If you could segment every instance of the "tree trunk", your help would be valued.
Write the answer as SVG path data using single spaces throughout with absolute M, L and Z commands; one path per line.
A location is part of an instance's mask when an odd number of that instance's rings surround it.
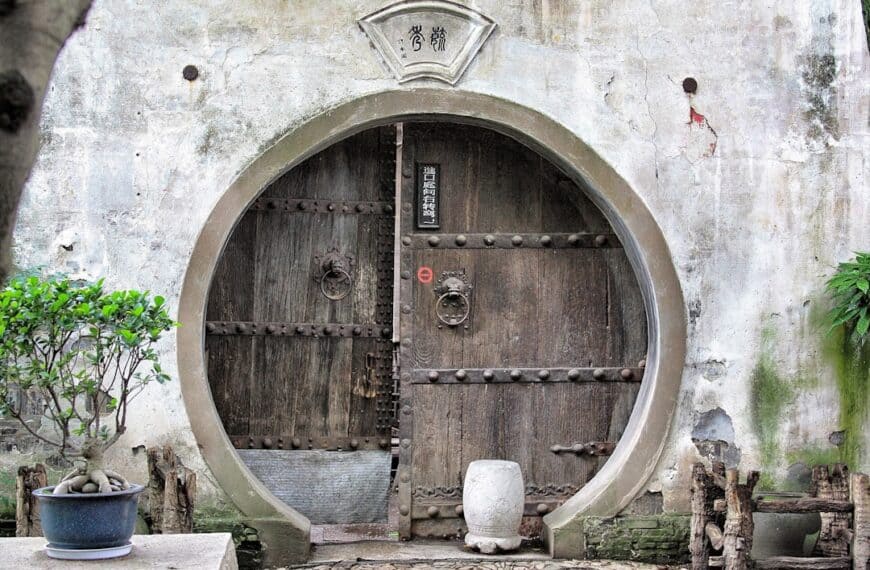
M 853 533 L 852 546 L 853 568 L 857 570 L 870 570 L 870 476 L 861 473 L 851 474 L 851 500 L 854 506 L 853 521 Z
M 848 556 L 849 544 L 848 532 L 850 525 L 850 513 L 820 512 L 821 527 L 814 553 L 815 556 L 832 557 L 841 557 Z M 841 501 L 849 501 L 849 485 L 848 468 L 842 464 L 836 464 L 829 470 L 827 466 L 817 466 L 813 468 L 812 490 L 817 498 Z
M 47 486 L 47 477 L 44 465 L 36 464 L 33 468 L 26 466 L 19 466 L 16 483 L 16 537 L 37 537 L 42 536 L 42 531 L 38 503 L 32 492 L 36 489 Z
M 729 469 L 726 473 L 726 480 L 725 497 L 727 506 L 724 532 L 723 551 L 724 565 L 727 570 L 747 570 L 750 566 L 750 553 L 752 546 L 752 536 L 754 528 L 751 496 L 760 474 L 755 470 L 748 473 L 746 485 L 739 484 L 739 472 L 735 469 Z
M 193 529 L 193 514 L 196 489 L 196 473 L 185 467 L 175 455 L 171 447 L 167 445 L 161 449 L 156 447 L 148 448 L 149 482 L 149 524 L 152 534 L 163 534 L 190 533 Z
M 24 2 L 5 0 L 0 3 L 0 100 L 0 282 L 4 281 L 11 268 L 10 248 L 17 207 L 23 187 L 29 175 L 39 147 L 39 121 L 46 88 L 57 56 L 69 36 L 82 23 L 92 0 L 32 0 Z

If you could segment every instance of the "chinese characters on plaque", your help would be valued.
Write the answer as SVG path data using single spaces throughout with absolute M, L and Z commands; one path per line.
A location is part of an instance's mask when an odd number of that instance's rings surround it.
M 439 208 L 440 188 L 440 164 L 417 163 L 417 228 L 424 229 L 436 229 L 440 227 L 440 212 Z
M 442 26 L 433 26 L 429 35 L 429 45 L 434 52 L 442 52 L 446 50 L 447 30 Z M 425 39 L 423 25 L 412 25 L 408 33 L 412 51 L 419 52 L 424 46 Z
M 387 65 L 401 82 L 422 78 L 436 79 L 454 85 L 497 25 L 486 16 L 472 9 L 448 0 L 399 0 L 360 19 L 359 24 Z

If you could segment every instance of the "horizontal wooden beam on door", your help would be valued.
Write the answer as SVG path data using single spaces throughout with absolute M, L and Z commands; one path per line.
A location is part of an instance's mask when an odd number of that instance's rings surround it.
M 236 449 L 297 450 L 353 451 L 364 450 L 390 450 L 390 439 L 386 434 L 380 435 L 351 436 L 339 437 L 284 435 L 229 435 L 230 439 Z
M 592 233 L 496 233 L 486 234 L 480 233 L 458 234 L 432 233 L 415 233 L 402 237 L 402 245 L 411 249 L 531 249 L 539 248 L 546 249 L 622 248 L 622 246 L 615 234 L 609 233 L 596 234 Z
M 308 213 L 341 214 L 382 215 L 392 216 L 394 212 L 393 202 L 379 201 L 354 201 L 298 199 L 291 198 L 286 199 L 261 198 L 254 201 L 249 210 L 270 211 L 289 213 Z
M 411 382 L 417 384 L 461 384 L 538 382 L 536 383 L 581 382 L 641 382 L 644 372 L 644 367 L 579 367 L 575 368 L 542 368 L 442 369 L 416 369 L 411 371 Z
M 329 337 L 389 338 L 392 327 L 376 324 L 330 323 L 298 323 L 247 321 L 207 321 L 205 327 L 207 335 L 224 336 L 234 335 L 241 336 L 280 336 Z

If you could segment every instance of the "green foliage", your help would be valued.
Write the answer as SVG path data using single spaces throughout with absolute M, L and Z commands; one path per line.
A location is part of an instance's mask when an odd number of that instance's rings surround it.
M 827 283 L 826 288 L 832 295 L 835 304 L 830 313 L 831 325 L 832 330 L 843 326 L 849 333 L 852 340 L 858 344 L 862 344 L 866 341 L 870 327 L 870 253 L 857 252 L 854 261 L 840 263 L 836 273 Z
M 36 437 L 58 447 L 65 456 L 72 457 L 107 448 L 125 431 L 128 404 L 150 381 L 165 382 L 170 378 L 162 370 L 153 346 L 163 333 L 177 325 L 166 313 L 163 298 L 134 290 L 105 292 L 102 280 L 95 283 L 76 282 L 61 276 L 42 278 L 30 276 L 13 279 L 0 294 L 0 414 L 16 418 Z M 33 390 L 43 398 L 47 414 L 57 427 L 58 435 L 53 438 L 35 433 L 22 417 L 21 400 L 15 394 Z M 111 425 L 103 424 L 103 415 Z

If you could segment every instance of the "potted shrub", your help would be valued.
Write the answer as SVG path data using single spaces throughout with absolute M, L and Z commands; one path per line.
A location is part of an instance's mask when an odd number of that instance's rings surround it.
M 30 434 L 58 450 L 60 455 L 78 466 L 57 485 L 36 490 L 49 556 L 60 558 L 104 558 L 128 554 L 136 516 L 138 496 L 144 486 L 129 484 L 121 474 L 103 464 L 103 453 L 125 433 L 129 403 L 152 381 L 163 383 L 170 378 L 162 372 L 154 345 L 164 332 L 177 325 L 166 313 L 163 298 L 138 291 L 104 291 L 103 282 L 85 283 L 62 277 L 45 278 L 31 277 L 13 280 L 0 294 L 0 414 L 17 419 Z M 22 398 L 13 398 L 15 392 L 40 396 L 49 428 L 29 423 L 21 411 Z

